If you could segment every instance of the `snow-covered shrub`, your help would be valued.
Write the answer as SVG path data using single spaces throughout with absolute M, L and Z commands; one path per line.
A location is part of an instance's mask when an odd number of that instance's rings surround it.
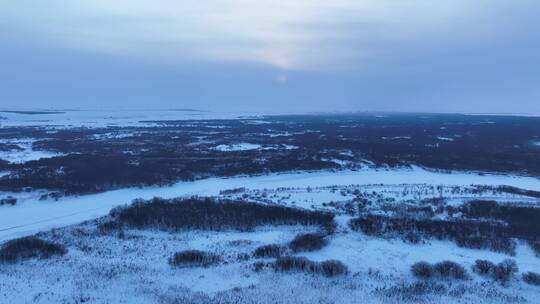
M 320 274 L 322 274 L 328 277 L 331 277 L 347 273 L 348 271 L 347 267 L 341 262 L 336 260 L 329 260 L 321 262 L 315 262 L 303 257 L 285 256 L 287 257 L 281 257 L 276 260 L 273 266 L 276 271 L 299 271 Z
M 238 254 L 237 255 L 237 260 L 242 261 L 246 261 L 250 259 L 252 257 L 249 254 L 245 253 L 240 253 Z
M 540 286 L 540 274 L 538 273 L 530 272 L 526 272 L 528 273 L 524 273 L 522 277 L 524 282 L 525 281 L 528 284 L 539 286 Z
M 527 190 L 515 187 L 504 185 L 497 187 L 496 190 L 506 193 L 521 195 L 523 195 L 536 198 L 540 198 L 540 193 L 539 191 Z
M 300 234 L 295 237 L 289 244 L 290 247 L 293 252 L 310 251 L 315 251 L 320 249 L 326 246 L 328 242 L 325 238 L 325 236 L 319 233 L 309 233 L 305 234 Z
M 394 303 L 400 303 L 417 302 L 421 303 L 425 301 L 424 297 L 428 295 L 440 295 L 448 293 L 448 288 L 444 285 L 437 282 L 431 281 L 420 281 L 422 282 L 407 283 L 403 282 L 399 284 L 392 286 L 388 287 L 384 287 L 377 289 L 377 292 L 387 297 L 393 298 L 399 300 Z
M 165 199 L 155 198 L 148 201 L 138 201 L 127 207 L 114 209 L 111 215 L 117 222 L 136 228 L 156 228 L 168 230 L 191 229 L 216 230 L 235 229 L 243 231 L 248 231 L 260 225 L 318 225 L 324 228 L 334 226 L 333 219 L 334 215 L 326 212 L 304 210 L 290 207 L 265 205 L 240 201 L 192 198 L 188 199 Z
M 473 271 L 474 272 L 481 275 L 491 275 L 493 271 L 493 270 L 496 266 L 493 262 L 486 260 L 477 259 L 472 267 Z
M 416 231 L 409 231 L 402 236 L 402 240 L 408 243 L 415 244 L 419 244 L 423 239 L 421 235 L 421 234 Z
M 467 278 L 467 272 L 464 267 L 454 262 L 450 261 L 441 261 L 443 262 L 436 263 L 433 267 L 436 275 L 442 278 L 464 279 Z
M 447 204 L 447 199 L 443 197 L 433 197 L 429 198 L 426 198 L 421 200 L 421 204 L 424 205 L 430 205 L 438 207 L 439 206 L 443 206 Z
M 304 257 L 285 256 L 279 258 L 275 260 L 274 266 L 276 270 L 285 271 L 297 270 L 302 271 L 309 271 L 313 266 L 314 262 L 311 261 Z
M 219 193 L 219 195 L 225 196 L 223 195 L 231 195 L 245 192 L 246 190 L 246 188 L 245 187 L 242 187 L 238 188 L 222 190 Z
M 174 256 L 169 259 L 169 263 L 174 267 L 206 267 L 219 262 L 221 258 L 217 255 L 197 250 L 186 250 L 175 253 Z
M 421 278 L 430 278 L 434 276 L 434 271 L 433 267 L 430 263 L 424 262 L 417 262 L 411 266 L 411 271 L 414 276 Z
M 510 238 L 506 237 L 487 237 L 464 235 L 460 235 L 455 238 L 456 244 L 461 247 L 469 248 L 474 249 L 482 249 L 486 248 L 496 252 L 506 253 L 513 256 L 516 254 L 517 245 L 516 241 Z
M 259 272 L 263 270 L 267 264 L 263 262 L 259 261 L 254 263 L 253 264 L 253 269 L 255 272 Z
M 23 260 L 34 258 L 46 259 L 55 256 L 60 256 L 65 255 L 67 251 L 64 246 L 44 240 L 38 238 L 33 236 L 11 240 L 3 244 L 0 250 L 0 263 L 12 263 Z
M 105 221 L 107 222 L 100 223 L 97 227 L 98 231 L 103 234 L 108 234 L 116 232 L 120 232 L 122 230 L 122 226 L 119 222 L 113 221 Z
M 253 256 L 259 258 L 268 258 L 270 257 L 275 258 L 279 257 L 283 254 L 284 250 L 284 249 L 281 245 L 275 244 L 272 244 L 268 245 L 264 245 L 257 248 L 255 250 L 253 253 Z
M 249 245 L 253 244 L 253 240 L 241 239 L 239 240 L 235 240 L 229 241 L 228 240 L 227 245 L 235 247 L 249 246 Z
M 436 214 L 433 210 L 432 206 L 427 206 L 423 205 L 425 206 L 406 206 L 404 212 L 418 218 L 430 218 L 432 217 Z
M 320 263 L 320 268 L 323 274 L 328 277 L 332 277 L 338 275 L 344 274 L 348 272 L 348 270 L 347 266 L 342 263 L 341 261 L 335 260 L 327 260 Z
M 499 205 L 496 201 L 478 200 L 472 200 L 460 207 L 461 212 L 467 217 L 476 218 L 490 218 L 494 217 L 498 213 L 500 213 L 500 209 Z
M 0 205 L 12 205 L 12 206 L 16 204 L 17 202 L 17 198 L 10 196 L 8 196 L 8 197 L 0 199 Z
M 414 276 L 425 279 L 432 278 L 457 279 L 463 279 L 467 278 L 467 273 L 464 267 L 454 262 L 450 261 L 443 261 L 433 265 L 429 263 L 425 262 L 420 262 L 416 263 L 411 266 L 411 271 Z
M 540 257 L 540 240 L 535 240 L 533 241 L 529 241 L 528 243 L 531 248 L 532 248 L 535 253 L 537 257 Z
M 507 259 L 496 265 L 492 272 L 492 276 L 494 280 L 504 283 L 508 282 L 513 275 L 519 271 L 518 267 L 515 261 L 510 259 Z
M 510 259 L 507 259 L 498 264 L 495 264 L 487 260 L 476 260 L 475 264 L 472 268 L 474 272 L 480 275 L 487 276 L 496 281 L 498 281 L 504 284 L 504 283 L 508 282 L 513 275 L 518 272 L 518 267 L 515 261 Z

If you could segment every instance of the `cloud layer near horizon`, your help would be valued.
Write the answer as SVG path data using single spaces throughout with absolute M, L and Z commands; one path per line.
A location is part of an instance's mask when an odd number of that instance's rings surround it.
M 31 49 L 40 54 L 26 56 L 39 59 L 48 51 L 104 58 L 154 66 L 155 70 L 148 77 L 159 74 L 159 65 L 174 69 L 190 70 L 199 65 L 209 66 L 200 81 L 204 82 L 230 70 L 231 74 L 254 74 L 240 77 L 238 81 L 261 78 L 260 74 L 270 73 L 273 82 L 284 85 L 296 80 L 300 83 L 273 97 L 285 99 L 311 98 L 301 91 L 316 85 L 329 86 L 328 93 L 320 92 L 315 94 L 329 97 L 339 90 L 351 90 L 348 94 L 335 95 L 343 101 L 343 108 L 353 109 L 355 101 L 368 100 L 384 103 L 383 88 L 387 86 L 399 92 L 386 94 L 389 100 L 401 96 L 400 102 L 416 107 L 424 106 L 416 103 L 418 98 L 459 98 L 445 91 L 470 90 L 463 98 L 469 100 L 493 99 L 494 87 L 480 81 L 476 89 L 470 86 L 470 82 L 484 78 L 510 85 L 506 79 L 514 81 L 505 96 L 523 99 L 524 110 L 531 111 L 531 99 L 539 97 L 539 90 L 529 85 L 539 79 L 530 65 L 538 62 L 540 22 L 536 16 L 540 9 L 540 3 L 533 0 L 442 0 L 438 1 L 422 0 L 399 1 L 389 0 L 293 0 L 289 1 L 209 0 L 205 1 L 143 0 L 51 0 L 47 1 L 19 0 L 0 2 L 0 46 Z M 246 96 L 232 91 L 231 99 L 256 98 L 256 91 Z M 453 79 L 462 74 L 463 83 L 450 83 L 441 73 Z M 171 94 L 164 99 L 173 100 L 187 96 Z M 111 99 L 130 98 L 127 94 L 113 95 Z M 394 108 L 388 100 L 381 108 Z M 258 86 L 272 92 L 282 90 Z M 108 95 L 96 94 L 96 99 L 103 99 Z M 80 59 L 79 63 L 85 66 L 88 59 Z M 129 83 L 120 82 L 119 86 L 129 87 Z M 69 98 L 76 98 L 76 92 L 71 92 Z M 352 84 L 343 87 L 339 83 Z M 9 61 L 2 55 L 0 60 Z M 194 92 L 186 97 L 197 96 Z

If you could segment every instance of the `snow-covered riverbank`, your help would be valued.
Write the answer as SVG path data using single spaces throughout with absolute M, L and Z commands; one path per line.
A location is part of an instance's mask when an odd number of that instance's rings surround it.
M 540 191 L 540 179 L 530 177 L 468 173 L 469 172 L 455 172 L 451 174 L 434 172 L 415 167 L 411 169 L 387 170 L 366 169 L 358 171 L 344 171 L 332 172 L 328 171 L 274 174 L 261 176 L 224 178 L 212 178 L 191 182 L 182 182 L 166 187 L 133 188 L 117 190 L 96 194 L 73 197 L 64 197 L 57 201 L 48 200 L 40 201 L 38 196 L 32 196 L 20 199 L 16 206 L 0 206 L 0 241 L 31 234 L 48 229 L 65 226 L 96 218 L 107 214 L 111 208 L 129 203 L 134 199 L 139 198 L 148 199 L 157 196 L 167 198 L 183 196 L 211 196 L 218 195 L 221 190 L 243 187 L 250 189 L 275 189 L 281 187 L 320 187 L 333 185 L 404 184 L 459 185 L 463 186 L 473 184 L 484 185 L 508 185 L 526 189 Z

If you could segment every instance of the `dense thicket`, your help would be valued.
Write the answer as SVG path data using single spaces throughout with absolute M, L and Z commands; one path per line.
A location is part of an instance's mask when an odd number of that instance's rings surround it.
M 303 257 L 286 256 L 284 257 L 280 257 L 275 261 L 274 266 L 275 271 L 298 271 L 312 273 L 322 274 L 328 277 L 331 277 L 347 273 L 348 269 L 342 262 L 335 260 L 329 260 L 321 262 L 315 262 Z
M 507 259 L 497 264 L 487 260 L 476 260 L 472 268 L 474 272 L 480 275 L 492 278 L 493 280 L 498 281 L 502 283 L 507 283 L 511 279 L 514 274 L 518 272 L 518 267 L 515 261 L 510 259 Z
M 137 201 L 129 206 L 112 210 L 111 214 L 117 222 L 136 228 L 155 228 L 171 230 L 186 229 L 193 229 L 216 230 L 235 229 L 245 231 L 251 230 L 257 226 L 266 225 L 294 225 L 298 224 L 309 225 L 318 225 L 325 229 L 333 228 L 333 214 L 317 211 L 312 211 L 280 206 L 249 203 L 238 201 L 193 198 L 185 199 L 174 199 L 168 200 L 155 198 L 148 201 Z
M 400 237 L 406 240 L 417 240 L 423 238 L 434 238 L 442 240 L 446 239 L 454 241 L 458 246 L 479 249 L 488 249 L 499 252 L 511 254 L 515 253 L 516 244 L 511 238 L 512 236 L 507 226 L 501 224 L 482 221 L 464 220 L 445 220 L 421 219 L 398 217 L 393 217 L 381 215 L 368 215 L 351 220 L 349 224 L 352 229 L 370 235 L 382 237 Z
M 540 191 L 536 191 L 523 189 L 515 187 L 504 185 L 496 188 L 496 190 L 506 193 L 514 194 L 532 197 L 536 198 L 540 198 Z
M 325 239 L 325 235 L 320 233 L 309 233 L 305 234 L 300 234 L 295 237 L 289 244 L 289 246 L 293 252 L 310 251 L 315 251 L 320 249 L 326 246 L 329 242 Z
M 522 277 L 525 282 L 532 285 L 540 286 L 540 274 L 533 272 L 526 272 L 528 273 L 524 273 Z
M 197 250 L 187 250 L 183 251 L 177 252 L 169 259 L 169 264 L 174 267 L 207 267 L 214 264 L 218 263 L 220 261 L 220 257 L 215 254 Z
M 528 240 L 540 240 L 540 208 L 533 206 L 523 206 L 507 204 L 500 204 L 494 201 L 475 200 L 463 205 L 460 209 L 464 216 L 471 218 L 482 218 L 502 220 L 508 223 L 508 232 L 510 235 Z
M 0 205 L 15 205 L 17 202 L 17 198 L 11 197 L 13 196 L 10 196 L 0 199 Z
M 63 245 L 58 244 L 43 240 L 34 236 L 30 236 L 11 240 L 3 244 L 0 249 L 0 263 L 12 263 L 23 260 L 34 258 L 46 259 L 55 256 L 61 256 L 67 253 L 67 251 Z
M 264 245 L 256 248 L 253 253 L 253 256 L 257 258 L 277 258 L 281 256 L 285 251 L 285 247 L 284 249 L 281 245 L 275 244 L 271 244 L 269 245 Z
M 432 278 L 457 279 L 463 280 L 467 278 L 467 272 L 464 267 L 454 262 L 450 261 L 444 261 L 432 264 L 425 262 L 420 262 L 416 263 L 411 266 L 411 271 L 414 276 L 425 279 Z
M 540 258 L 540 239 L 536 239 L 538 240 L 530 241 L 528 242 L 530 246 L 533 250 L 538 258 L 539 256 Z

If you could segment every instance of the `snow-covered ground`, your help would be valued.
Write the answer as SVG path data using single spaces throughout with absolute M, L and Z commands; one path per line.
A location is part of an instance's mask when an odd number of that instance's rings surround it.
M 32 145 L 35 139 L 26 138 L 28 139 L 4 140 L 0 140 L 0 143 L 13 146 L 13 148 L 5 151 L 0 151 L 0 159 L 5 160 L 11 163 L 22 163 L 33 160 L 38 160 L 44 158 L 49 158 L 63 155 L 63 154 L 51 151 L 33 150 Z
M 454 141 L 454 138 L 439 136 L 436 138 L 443 141 Z
M 411 169 L 378 170 L 366 168 L 358 171 L 322 171 L 206 179 L 193 182 L 183 182 L 167 187 L 131 188 L 75 197 L 63 197 L 58 200 L 39 200 L 42 192 L 2 193 L 1 197 L 10 195 L 20 198 L 16 206 L 0 206 L 0 241 L 40 232 L 39 236 L 65 245 L 69 252 L 65 256 L 44 260 L 30 260 L 11 265 L 0 265 L 0 294 L 2 303 L 231 303 L 401 303 L 407 300 L 424 303 L 538 303 L 540 288 L 525 284 L 517 275 L 506 287 L 472 273 L 470 268 L 477 259 L 487 259 L 496 263 L 509 258 L 516 260 L 521 273 L 540 270 L 540 260 L 528 245 L 519 242 L 515 256 L 483 250 L 461 248 L 449 241 L 428 240 L 419 244 L 409 244 L 397 239 L 376 238 L 349 229 L 347 222 L 354 217 L 339 209 L 340 204 L 351 201 L 358 194 L 394 204 L 402 204 L 427 198 L 444 197 L 455 205 L 478 197 L 510 203 L 540 204 L 539 199 L 489 190 L 478 192 L 478 185 L 508 185 L 540 192 L 540 179 L 531 177 L 483 174 L 468 172 L 441 173 L 415 167 Z M 224 197 L 304 208 L 323 209 L 336 213 L 337 231 L 327 237 L 328 245 L 318 251 L 294 253 L 314 261 L 338 259 L 348 267 L 350 273 L 332 278 L 311 274 L 275 272 L 271 267 L 265 267 L 259 272 L 254 271 L 253 262 L 271 263 L 273 259 L 256 259 L 251 254 L 258 246 L 273 244 L 287 245 L 297 234 L 316 231 L 316 226 L 263 226 L 249 232 L 227 231 L 168 231 L 124 229 L 125 235 L 103 234 L 96 229 L 101 220 L 87 221 L 107 215 L 112 207 L 129 203 L 132 199 L 158 196 L 169 198 L 194 195 Z M 438 262 L 443 260 L 456 261 L 467 269 L 471 279 L 464 281 L 439 281 L 437 289 L 421 291 L 409 286 L 419 281 L 410 274 L 410 266 L 419 261 Z M 189 249 L 203 250 L 219 255 L 222 261 L 216 266 L 174 269 L 167 262 L 175 252 Z
M 223 192 L 222 196 L 233 199 L 245 199 L 256 202 L 278 204 L 309 209 L 333 209 L 338 205 L 349 202 L 359 196 L 378 204 L 374 207 L 380 208 L 380 204 L 390 205 L 404 205 L 414 203 L 421 204 L 424 199 L 444 198 L 446 204 L 456 206 L 477 199 L 497 201 L 503 203 L 536 206 L 540 206 L 540 199 L 492 190 L 479 191 L 478 187 L 457 186 L 453 185 L 437 186 L 425 184 L 376 184 L 370 185 L 363 184 L 359 185 L 349 185 L 297 188 L 291 187 L 272 189 L 238 189 L 231 191 L 234 193 Z
M 93 110 L 67 110 L 56 113 L 38 114 L 27 114 L 0 112 L 0 127 L 39 126 L 44 126 L 51 129 L 58 128 L 86 127 L 95 128 L 100 128 L 110 126 L 143 126 L 154 125 L 148 121 L 192 120 L 223 119 L 235 119 L 243 117 L 257 117 L 264 116 L 260 113 L 252 112 L 218 112 L 170 110 L 109 110 L 105 111 Z M 284 112 L 267 113 L 268 114 L 289 114 Z
M 239 143 L 235 144 L 222 144 L 215 147 L 214 149 L 221 152 L 247 151 L 252 150 L 275 150 L 280 149 L 291 150 L 298 149 L 298 146 L 284 144 L 278 145 L 269 145 L 263 146 L 259 144 L 247 143 Z
M 245 187 L 249 189 L 275 189 L 287 187 L 299 188 L 332 186 L 337 185 L 412 185 L 416 184 L 439 185 L 457 185 L 461 186 L 478 185 L 508 185 L 530 190 L 540 191 L 540 179 L 531 177 L 469 173 L 465 172 L 443 173 L 429 171 L 415 167 L 411 169 L 380 170 L 374 169 L 366 169 L 355 171 L 336 171 L 300 172 L 254 176 L 245 176 L 229 178 L 212 178 L 191 182 L 181 182 L 172 186 L 164 187 L 132 188 L 117 190 L 96 194 L 61 198 L 57 201 L 48 200 L 44 201 L 39 199 L 42 193 L 37 192 L 20 194 L 14 193 L 0 193 L 2 197 L 11 195 L 20 199 L 16 206 L 0 206 L 0 240 L 4 240 L 31 234 L 48 229 L 74 224 L 106 215 L 112 207 L 129 203 L 134 199 L 139 198 L 148 199 L 154 197 L 172 198 L 183 196 L 217 196 L 221 190 Z
M 506 287 L 471 273 L 470 268 L 477 259 L 487 259 L 496 263 L 508 258 L 515 259 L 521 273 L 529 271 L 540 272 L 540 259 L 527 244 L 519 240 L 515 256 L 484 250 L 461 248 L 451 241 L 425 240 L 418 244 L 406 243 L 399 239 L 376 238 L 350 229 L 346 223 L 355 216 L 347 204 L 356 199 L 370 199 L 362 211 L 382 212 L 382 207 L 404 206 L 435 198 L 444 198 L 447 205 L 457 206 L 473 199 L 495 200 L 501 203 L 540 206 L 540 200 L 529 196 L 501 192 L 493 188 L 479 189 L 480 184 L 492 187 L 506 185 L 540 192 L 540 179 L 532 177 L 461 172 L 443 173 L 415 167 L 408 169 L 376 169 L 365 167 L 359 170 L 300 172 L 226 178 L 212 178 L 162 187 L 126 188 L 97 194 L 44 199 L 45 190 L 18 193 L 0 192 L 0 198 L 17 197 L 17 205 L 0 205 L 0 242 L 38 233 L 40 237 L 65 245 L 69 252 L 65 256 L 42 260 L 34 259 L 10 265 L 0 265 L 0 303 L 257 303 L 311 303 L 401 303 L 412 298 L 418 303 L 540 303 L 540 288 L 527 285 L 516 275 Z M 294 253 L 316 261 L 335 259 L 344 263 L 349 269 L 349 274 L 334 278 L 298 273 L 279 273 L 268 267 L 259 272 L 253 271 L 253 263 L 259 261 L 270 263 L 272 259 L 255 259 L 251 254 L 258 246 L 272 244 L 286 245 L 296 234 L 316 231 L 318 227 L 304 226 L 263 226 L 249 232 L 227 231 L 189 231 L 169 232 L 124 228 L 125 236 L 100 233 L 95 226 L 116 206 L 128 204 L 135 198 L 149 199 L 156 196 L 166 198 L 197 196 L 209 196 L 328 211 L 336 214 L 337 227 L 334 234 L 327 236 L 328 245 L 318 251 Z M 23 126 L 40 126 L 52 133 L 58 129 L 78 127 L 98 128 L 112 126 L 155 126 L 159 121 L 254 118 L 263 116 L 256 113 L 228 113 L 189 111 L 128 111 L 69 111 L 52 114 L 34 114 L 0 113 L 0 127 Z M 470 274 L 470 281 L 441 281 L 444 291 L 422 291 L 408 286 L 419 281 L 410 274 L 410 266 L 419 261 L 434 263 L 449 259 L 463 265 Z M 235 143 L 209 141 L 206 135 L 227 132 L 229 127 L 216 122 L 186 122 L 181 126 L 197 128 L 197 144 L 203 144 L 224 152 L 299 148 L 289 144 L 257 144 L 255 138 L 240 139 Z M 167 261 L 175 252 L 188 249 L 204 250 L 220 255 L 223 261 L 213 267 L 173 269 Z M 33 138 L 2 141 L 16 148 L 0 152 L 0 158 L 12 163 L 19 163 L 59 155 L 51 151 L 33 151 Z M 104 133 L 91 135 L 96 141 L 148 135 L 145 131 L 136 132 L 110 129 Z M 308 130 L 293 132 L 268 129 L 261 134 L 274 138 L 320 131 Z M 453 141 L 460 136 L 434 132 L 434 147 Z M 414 137 L 403 135 L 382 138 L 388 140 L 408 142 Z M 347 167 L 349 161 L 331 158 L 325 159 Z M 245 120 L 246 124 L 268 124 L 268 120 Z M 433 217 L 440 218 L 453 216 L 444 210 Z M 342 151 L 342 156 L 355 157 L 353 151 Z M 540 147 L 536 136 L 530 143 Z M 0 170 L 0 177 L 10 174 Z
M 237 144 L 232 144 L 224 145 L 226 144 L 219 145 L 215 147 L 215 150 L 223 152 L 237 151 L 241 151 L 256 150 L 261 148 L 262 146 L 258 144 L 246 143 L 239 143 Z
M 336 233 L 328 237 L 329 245 L 317 251 L 296 253 L 315 261 L 334 259 L 342 261 L 349 269 L 348 274 L 329 279 L 320 275 L 273 271 L 269 266 L 258 272 L 253 271 L 253 262 L 271 263 L 273 259 L 256 259 L 250 254 L 259 246 L 271 244 L 286 244 L 298 234 L 314 231 L 316 227 L 288 226 L 262 226 L 251 232 L 222 231 L 183 231 L 172 233 L 153 230 L 126 230 L 123 237 L 97 232 L 95 223 L 89 222 L 45 233 L 40 236 L 64 244 L 68 249 L 66 256 L 44 260 L 31 260 L 12 265 L 2 265 L 0 273 L 0 293 L 5 303 L 208 303 L 402 303 L 408 300 L 421 303 L 536 303 L 540 293 L 538 287 L 526 285 L 515 276 L 506 287 L 472 273 L 469 268 L 477 258 L 499 262 L 510 257 L 498 253 L 460 248 L 450 242 L 436 241 L 418 245 L 406 244 L 399 240 L 388 240 L 369 237 L 357 232 L 348 231 L 343 218 L 338 218 L 339 227 Z M 438 262 L 444 260 L 452 260 L 465 266 L 471 278 L 465 281 L 440 281 L 437 291 L 408 293 L 406 287 L 419 281 L 410 274 L 410 266 L 419 261 Z M 215 266 L 175 269 L 168 264 L 168 260 L 175 252 L 190 249 L 202 250 L 219 255 L 222 261 Z M 540 270 L 540 261 L 529 248 L 521 244 L 514 258 L 522 272 Z

